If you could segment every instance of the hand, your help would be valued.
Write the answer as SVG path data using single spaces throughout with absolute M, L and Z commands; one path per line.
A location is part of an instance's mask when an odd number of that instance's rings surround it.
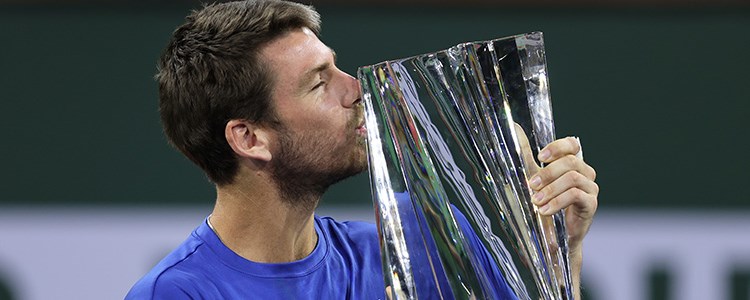
M 596 171 L 576 155 L 582 149 L 577 139 L 569 137 L 552 142 L 539 152 L 538 160 L 548 165 L 542 169 L 536 165 L 527 137 L 522 128 L 516 123 L 516 132 L 519 134 L 522 152 L 526 166 L 527 174 L 533 174 L 530 178 L 529 184 L 534 192 L 532 199 L 533 203 L 539 207 L 539 212 L 544 215 L 552 215 L 565 208 L 565 217 L 570 259 L 574 299 L 580 299 L 580 275 L 582 264 L 582 242 L 591 225 L 593 217 L 598 205 L 598 198 L 599 187 L 594 181 L 596 177 Z M 556 241 L 548 241 L 554 245 Z
M 547 163 L 546 167 L 540 169 L 529 179 L 530 187 L 534 190 L 533 203 L 539 207 L 539 212 L 544 215 L 552 215 L 565 208 L 565 217 L 570 249 L 573 254 L 580 254 L 583 239 L 589 229 L 598 205 L 599 186 L 594 182 L 596 175 L 595 170 L 576 155 L 581 149 L 577 139 L 569 137 L 552 142 L 540 151 L 538 157 L 539 161 Z

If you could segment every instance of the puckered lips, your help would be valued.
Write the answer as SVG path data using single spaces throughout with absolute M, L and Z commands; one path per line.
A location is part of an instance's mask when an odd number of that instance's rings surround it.
M 355 129 L 356 133 L 361 136 L 366 136 L 367 132 L 365 125 L 364 118 L 361 118 L 356 128 Z

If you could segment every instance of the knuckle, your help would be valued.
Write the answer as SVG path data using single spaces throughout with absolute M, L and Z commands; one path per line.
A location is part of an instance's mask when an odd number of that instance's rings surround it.
M 548 168 L 541 168 L 543 169 L 539 170 L 536 176 L 537 176 L 541 179 L 542 183 L 543 184 L 548 181 L 550 174 L 550 172 Z
M 569 136 L 564 139 L 569 143 L 571 150 L 575 153 L 577 153 L 579 150 L 579 145 L 578 141 L 575 137 Z
M 574 155 L 573 154 L 569 154 L 564 157 L 564 159 L 565 163 L 569 166 L 571 167 L 575 167 L 578 166 L 580 160 Z
M 585 192 L 580 189 L 576 188 L 570 189 L 571 195 L 574 199 L 583 199 L 585 196 Z
M 591 175 L 591 179 L 594 180 L 596 179 L 597 175 L 597 174 L 596 170 L 592 167 L 587 165 L 590 170 Z
M 554 189 L 553 185 L 548 185 L 546 186 L 539 191 L 545 194 L 543 195 L 546 195 L 545 198 L 550 198 L 548 197 L 554 195 Z
M 565 175 L 573 186 L 578 186 L 584 182 L 584 176 L 578 172 L 574 171 L 570 170 L 572 171 L 568 171 Z
M 578 158 L 573 155 L 569 154 L 560 159 L 567 170 L 574 170 L 578 168 L 580 163 Z
M 598 184 L 594 183 L 593 182 L 593 188 L 596 195 L 597 193 L 597 196 L 600 190 L 600 188 Z
M 558 206 L 560 201 L 560 197 L 556 197 L 552 199 L 545 205 L 547 205 L 551 207 L 551 208 L 556 209 Z

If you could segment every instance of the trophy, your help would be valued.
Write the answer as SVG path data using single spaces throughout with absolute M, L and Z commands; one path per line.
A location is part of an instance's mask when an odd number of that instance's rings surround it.
M 358 68 L 358 78 L 363 88 L 371 183 L 380 239 L 386 292 L 391 299 L 573 299 L 563 212 L 551 216 L 541 216 L 531 201 L 532 192 L 527 181 L 542 166 L 535 159 L 540 149 L 555 139 L 542 33 L 534 32 L 488 41 L 463 43 L 446 50 Z

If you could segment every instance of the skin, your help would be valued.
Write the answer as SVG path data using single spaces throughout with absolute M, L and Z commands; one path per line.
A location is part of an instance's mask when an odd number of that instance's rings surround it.
M 313 251 L 318 238 L 314 228 L 313 213 L 326 187 L 344 177 L 363 171 L 366 167 L 360 88 L 357 80 L 335 67 L 335 54 L 308 29 L 300 28 L 278 38 L 261 49 L 261 54 L 273 73 L 274 80 L 272 104 L 283 127 L 273 128 L 241 120 L 231 120 L 226 124 L 225 137 L 236 155 L 240 165 L 239 171 L 232 184 L 217 187 L 217 200 L 210 221 L 223 243 L 240 256 L 255 262 L 276 263 L 290 262 L 304 258 Z M 543 214 L 553 214 L 565 207 L 570 244 L 574 285 L 579 286 L 582 257 L 582 241 L 591 224 L 597 205 L 598 186 L 594 183 L 595 173 L 593 169 L 575 156 L 580 147 L 574 138 L 565 138 L 552 143 L 540 152 L 539 160 L 546 163 L 547 167 L 536 170 L 530 182 L 536 194 L 544 196 L 535 201 Z M 297 171 L 280 172 L 293 167 L 300 167 Z M 283 180 L 293 181 L 293 186 Z
M 226 139 L 238 157 L 240 168 L 234 183 L 217 187 L 217 201 L 210 220 L 218 235 L 227 246 L 241 256 L 254 262 L 277 263 L 299 260 L 311 253 L 317 242 L 317 235 L 314 229 L 313 214 L 322 193 L 332 181 L 331 176 L 343 177 L 361 172 L 366 166 L 365 147 L 359 84 L 354 78 L 335 67 L 334 53 L 308 29 L 302 28 L 290 32 L 271 42 L 261 49 L 261 54 L 272 71 L 274 79 L 272 103 L 282 126 L 273 128 L 241 120 L 230 120 L 225 129 Z M 306 174 L 286 173 L 296 178 L 276 178 L 280 169 L 290 168 L 292 164 L 301 164 Z M 278 180 L 287 180 L 297 183 L 292 194 L 287 188 L 289 184 Z M 299 147 L 292 155 L 290 147 Z M 317 178 L 324 182 L 313 182 Z
M 583 240 L 591 225 L 598 203 L 599 186 L 595 183 L 596 174 L 595 170 L 575 155 L 581 150 L 579 142 L 573 136 L 554 141 L 546 146 L 538 155 L 539 161 L 549 164 L 544 168 L 540 169 L 530 180 L 530 186 L 536 192 L 533 201 L 539 208 L 539 212 L 544 215 L 552 215 L 565 208 L 565 215 L 566 227 L 569 240 L 569 254 L 575 299 L 580 299 L 580 275 L 582 266 Z
M 540 151 L 537 157 L 539 161 L 548 164 L 543 169 L 532 163 L 527 171 L 532 175 L 529 180 L 529 184 L 533 191 L 532 201 L 538 208 L 538 212 L 543 215 L 550 216 L 565 208 L 565 218 L 569 244 L 569 253 L 574 299 L 580 299 L 580 275 L 582 267 L 582 260 L 583 240 L 591 225 L 598 203 L 599 186 L 594 182 L 596 175 L 595 170 L 575 155 L 581 150 L 578 140 L 572 137 L 567 137 L 552 142 Z M 527 162 L 534 162 L 530 147 L 524 131 L 517 125 L 516 130 L 519 134 L 521 145 Z

